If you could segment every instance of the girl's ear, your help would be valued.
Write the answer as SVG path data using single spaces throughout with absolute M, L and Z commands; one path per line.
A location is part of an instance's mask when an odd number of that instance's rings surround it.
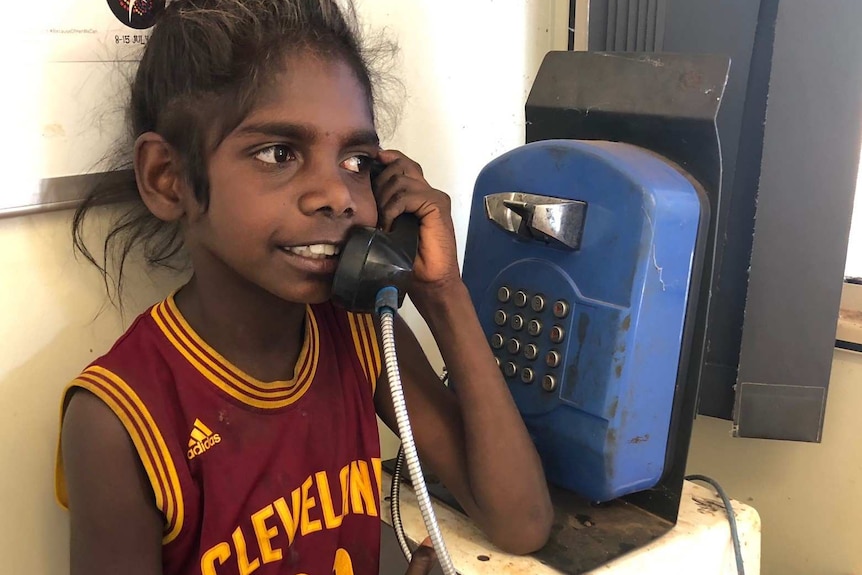
M 177 221 L 187 213 L 190 190 L 182 171 L 181 159 L 174 148 L 159 134 L 152 132 L 146 132 L 137 138 L 134 149 L 134 168 L 138 189 L 145 204 L 152 214 L 163 221 Z

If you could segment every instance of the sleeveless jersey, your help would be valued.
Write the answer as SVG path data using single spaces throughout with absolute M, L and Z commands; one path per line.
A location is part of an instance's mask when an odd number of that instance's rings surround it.
M 381 363 L 373 322 L 369 315 L 348 313 L 327 303 L 307 307 L 304 343 L 291 381 L 263 383 L 244 373 L 207 345 L 184 320 L 171 297 L 142 314 L 107 354 L 90 365 L 68 388 L 85 388 L 110 406 L 130 435 L 151 484 L 157 506 L 165 520 L 162 551 L 164 574 L 271 575 L 279 574 L 342 575 L 378 573 L 380 537 L 380 454 L 373 394 Z M 61 459 L 57 461 L 57 493 L 60 503 L 68 506 Z

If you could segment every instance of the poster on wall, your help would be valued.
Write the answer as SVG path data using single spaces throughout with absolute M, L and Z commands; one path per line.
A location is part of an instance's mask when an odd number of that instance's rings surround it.
M 42 30 L 43 40 L 49 47 L 48 61 L 53 62 L 133 61 L 140 58 L 140 48 L 146 44 L 157 14 L 165 7 L 165 0 L 74 0 L 70 2 L 57 2 L 58 9 L 46 15 L 46 27 Z
M 19 58 L 10 63 L 9 77 L 18 80 L 5 97 L 7 109 L 17 110 L 9 128 L 23 145 L 17 146 L 10 159 L 15 167 L 14 184 L 0 194 L 0 214 L 16 214 L 75 206 L 94 177 L 117 166 L 128 149 L 124 126 L 129 84 L 158 14 L 165 6 L 165 0 L 50 0 L 30 15 L 19 32 Z

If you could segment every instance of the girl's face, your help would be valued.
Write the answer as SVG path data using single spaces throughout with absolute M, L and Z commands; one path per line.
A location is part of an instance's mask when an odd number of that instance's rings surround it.
M 198 279 L 208 282 L 236 282 L 255 285 L 282 299 L 299 303 L 318 303 L 328 299 L 339 252 L 350 226 L 377 224 L 377 210 L 370 183 L 369 167 L 379 148 L 367 94 L 349 66 L 339 60 L 306 55 L 290 58 L 286 70 L 276 77 L 266 97 L 233 132 L 228 135 L 211 156 L 208 167 L 210 198 L 208 208 L 194 211 L 187 217 L 185 236 Z

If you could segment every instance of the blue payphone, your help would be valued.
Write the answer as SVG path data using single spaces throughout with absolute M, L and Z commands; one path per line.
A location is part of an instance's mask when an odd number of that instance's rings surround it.
M 655 486 L 663 474 L 691 284 L 696 273 L 697 247 L 703 244 L 709 213 L 707 198 L 682 172 L 654 154 L 629 144 L 599 141 L 549 140 L 524 145 L 494 160 L 480 173 L 475 187 L 463 272 L 487 337 L 542 458 L 549 481 L 599 503 Z

